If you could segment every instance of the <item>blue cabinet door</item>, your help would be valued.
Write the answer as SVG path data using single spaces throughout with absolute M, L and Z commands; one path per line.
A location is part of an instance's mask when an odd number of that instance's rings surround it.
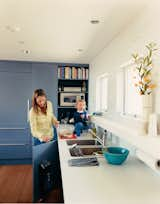
M 14 159 L 19 160 L 27 159 L 31 159 L 32 155 L 31 137 L 29 133 L 29 128 L 7 128 L 1 128 L 0 131 L 0 160 Z
M 31 158 L 32 154 L 30 134 L 29 132 L 28 117 L 29 100 L 31 96 L 32 84 L 32 76 L 31 65 L 30 63 L 12 62 L 0 62 L 0 159 L 20 159 Z
M 32 86 L 33 90 L 41 88 L 45 90 L 47 94 L 49 100 L 52 102 L 55 115 L 57 116 L 57 88 L 58 84 L 57 71 L 57 64 L 47 63 L 32 63 Z

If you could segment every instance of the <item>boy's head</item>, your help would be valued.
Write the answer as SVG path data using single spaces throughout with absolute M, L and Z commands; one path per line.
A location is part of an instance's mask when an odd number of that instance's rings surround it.
M 81 99 L 82 100 L 78 100 L 76 104 L 76 107 L 78 111 L 82 111 L 85 110 L 86 106 L 86 105 L 85 101 Z

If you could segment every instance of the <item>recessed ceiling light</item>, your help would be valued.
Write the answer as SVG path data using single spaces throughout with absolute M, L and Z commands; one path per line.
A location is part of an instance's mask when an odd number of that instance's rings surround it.
M 78 52 L 82 52 L 84 50 L 82 49 L 78 49 Z
M 25 49 L 27 50 L 23 50 L 21 51 L 25 54 L 30 54 L 30 50 Z
M 18 26 L 12 26 L 9 25 L 5 26 L 5 28 L 7 31 L 14 32 L 19 32 L 20 31 L 20 27 Z
M 20 44 L 24 44 L 24 41 L 21 40 L 17 42 Z
M 90 23 L 93 24 L 99 24 L 99 20 L 95 19 L 96 20 L 91 20 Z
M 16 32 L 18 32 L 22 29 L 18 26 L 14 26 L 14 31 Z

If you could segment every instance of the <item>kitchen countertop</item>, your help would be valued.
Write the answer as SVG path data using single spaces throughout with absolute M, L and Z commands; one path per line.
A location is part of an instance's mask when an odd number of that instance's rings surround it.
M 65 140 L 58 139 L 59 152 L 61 169 L 64 198 L 65 204 L 104 204 L 102 203 L 109 204 L 160 204 L 160 176 L 157 174 L 143 163 L 134 157 L 129 156 L 127 161 L 123 165 L 119 166 L 109 165 L 103 157 L 97 159 L 100 163 L 100 166 L 84 167 L 72 167 L 68 166 L 68 160 L 72 158 L 69 152 L 69 147 Z M 84 140 L 84 136 L 80 138 Z

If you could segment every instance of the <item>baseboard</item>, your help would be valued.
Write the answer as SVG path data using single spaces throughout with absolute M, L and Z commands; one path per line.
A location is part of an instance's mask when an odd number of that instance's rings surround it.
M 32 164 L 32 158 L 27 158 L 29 159 L 3 159 L 5 160 L 1 159 L 0 161 L 0 165 L 9 165 L 24 164 Z

